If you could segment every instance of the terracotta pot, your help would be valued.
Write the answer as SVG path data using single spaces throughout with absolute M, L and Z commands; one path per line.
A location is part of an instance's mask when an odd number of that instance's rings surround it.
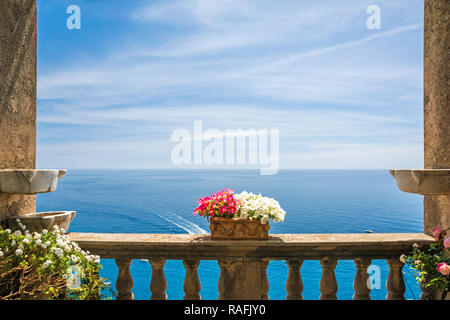
M 211 236 L 212 240 L 267 240 L 270 227 L 269 223 L 263 224 L 257 220 L 237 219 L 217 217 L 211 217 L 210 220 L 210 224 Z

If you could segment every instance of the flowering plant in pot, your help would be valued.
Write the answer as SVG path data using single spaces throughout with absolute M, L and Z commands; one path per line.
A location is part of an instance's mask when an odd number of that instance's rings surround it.
M 400 256 L 400 260 L 411 267 L 414 271 L 415 277 L 428 294 L 431 299 L 429 291 L 436 289 L 442 293 L 441 299 L 445 300 L 448 292 L 450 291 L 450 258 L 449 254 L 450 246 L 450 237 L 447 232 L 450 228 L 447 230 L 443 230 L 439 228 L 434 228 L 433 231 L 434 242 L 428 245 L 420 246 L 417 244 L 413 244 L 413 249 L 409 254 Z
M 58 300 L 62 299 L 73 300 L 87 300 L 108 299 L 113 297 L 115 293 L 105 279 L 98 276 L 101 268 L 99 257 L 84 251 L 74 242 L 70 241 L 64 230 L 55 225 L 51 231 L 45 229 L 40 232 L 30 232 L 23 223 L 18 219 L 16 224 L 18 228 L 14 230 L 0 228 L 0 300 L 45 299 Z
M 223 190 L 212 195 L 198 200 L 198 206 L 194 211 L 194 215 L 198 214 L 207 218 L 210 222 L 211 236 L 213 240 L 263 240 L 268 239 L 269 221 L 279 222 L 284 221 L 286 212 L 282 209 L 277 201 L 271 198 L 264 197 L 260 194 L 255 194 L 244 191 L 237 195 L 231 188 L 227 190 Z

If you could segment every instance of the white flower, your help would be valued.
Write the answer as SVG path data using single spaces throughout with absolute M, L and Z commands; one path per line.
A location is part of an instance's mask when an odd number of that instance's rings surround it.
M 14 240 L 11 241 L 11 246 L 14 246 L 16 243 L 16 241 Z
M 7 234 L 11 234 L 11 230 L 10 229 L 6 229 L 5 231 Z
M 48 230 L 47 229 L 43 229 L 42 232 L 44 235 L 48 233 Z
M 48 247 L 44 244 L 43 244 L 40 246 L 44 249 L 46 249 Z
M 238 212 L 241 219 L 260 219 L 262 224 L 266 223 L 271 219 L 276 222 L 284 221 L 285 215 L 285 211 L 281 208 L 279 204 L 276 200 L 272 198 L 264 197 L 260 194 L 255 194 L 244 191 L 239 194 L 235 194 L 234 196 L 240 203 Z
M 79 246 L 74 242 L 71 242 L 71 244 L 75 252 L 80 252 L 81 250 Z
M 54 254 L 59 258 L 61 258 L 63 256 L 64 252 L 61 248 L 55 247 L 54 247 L 51 249 Z
M 45 269 L 49 267 L 52 263 L 52 261 L 48 260 L 43 263 L 43 268 Z
M 17 218 L 15 221 L 17 222 L 15 223 L 19 223 L 17 224 L 22 223 L 19 221 L 21 220 Z
M 22 241 L 23 243 L 28 244 L 30 243 L 30 240 L 28 238 L 24 238 Z
M 18 248 L 15 252 L 15 254 L 19 256 L 23 254 L 23 250 L 19 249 Z
M 0 253 L 0 257 L 3 257 L 4 254 L 1 250 Z
M 42 245 L 42 242 L 39 238 L 37 241 L 36 239 L 36 244 L 40 246 Z
M 15 236 L 21 236 L 22 234 L 20 230 L 16 230 L 14 233 Z
M 51 244 L 51 242 L 50 241 L 46 241 L 45 244 L 46 246 L 50 246 Z

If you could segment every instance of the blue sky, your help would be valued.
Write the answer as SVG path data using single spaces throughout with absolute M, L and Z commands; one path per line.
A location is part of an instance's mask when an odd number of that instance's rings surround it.
M 38 168 L 175 168 L 169 157 L 174 144 L 170 139 L 174 129 L 185 128 L 192 131 L 194 120 L 202 120 L 204 128 L 231 129 L 267 129 L 276 128 L 280 130 L 280 168 L 423 168 L 423 40 L 423 0 L 296 0 L 164 0 L 158 1 L 126 0 L 38 0 Z M 66 29 L 66 8 L 73 3 L 81 8 L 81 30 Z M 381 30 L 369 30 L 366 25 L 368 6 L 376 4 L 381 8 Z

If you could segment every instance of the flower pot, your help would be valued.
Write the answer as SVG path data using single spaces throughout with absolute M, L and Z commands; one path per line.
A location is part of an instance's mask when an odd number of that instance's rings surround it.
M 18 228 L 18 224 L 15 219 L 19 219 L 22 224 L 31 232 L 40 232 L 44 229 L 51 230 L 55 225 L 67 231 L 71 222 L 75 218 L 76 212 L 74 211 L 64 211 L 60 212 L 43 212 L 27 214 L 19 216 L 11 217 L 8 219 L 9 227 L 12 228 Z
M 216 217 L 211 217 L 210 220 L 210 224 L 211 236 L 212 240 L 267 240 L 270 227 L 269 223 L 263 224 L 258 220 L 239 219 Z

